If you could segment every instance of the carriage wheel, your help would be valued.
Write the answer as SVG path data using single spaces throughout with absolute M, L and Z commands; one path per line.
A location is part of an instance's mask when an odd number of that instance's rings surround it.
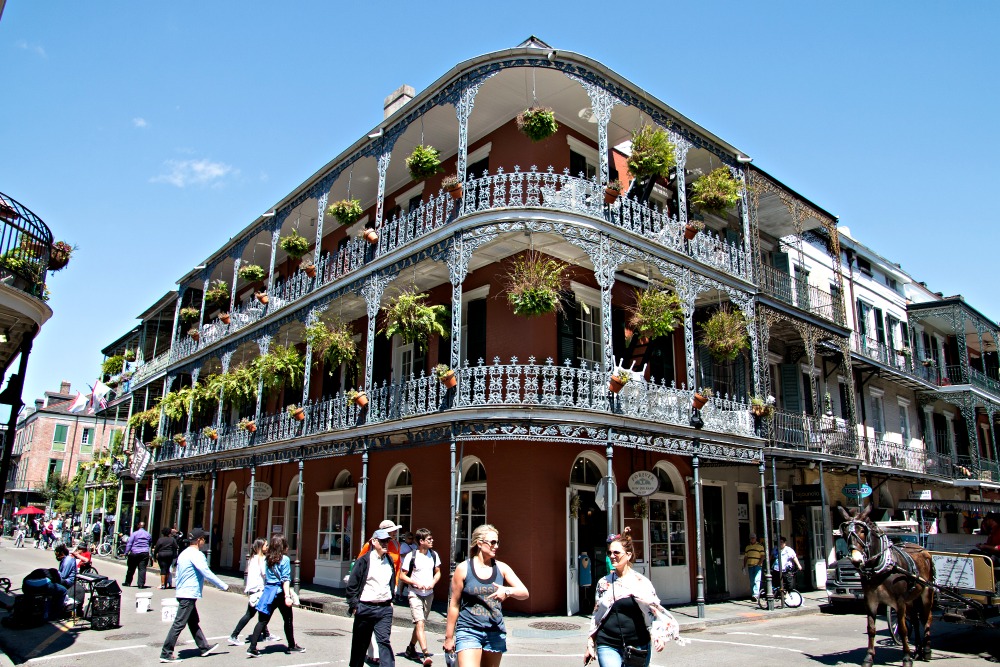
M 886 610 L 887 624 L 890 636 L 894 644 L 898 646 L 902 646 L 902 638 L 900 632 L 900 626 L 898 620 L 898 614 L 895 608 L 887 606 Z M 911 615 L 908 619 L 907 627 L 908 631 L 908 639 L 911 646 L 916 646 L 918 639 L 918 627 L 919 622 Z

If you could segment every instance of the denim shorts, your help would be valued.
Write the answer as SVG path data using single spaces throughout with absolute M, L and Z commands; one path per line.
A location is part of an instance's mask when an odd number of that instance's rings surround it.
M 469 649 L 480 649 L 491 652 L 504 653 L 507 649 L 505 632 L 495 631 L 489 631 L 473 628 L 458 628 L 455 633 L 455 639 L 456 653 Z

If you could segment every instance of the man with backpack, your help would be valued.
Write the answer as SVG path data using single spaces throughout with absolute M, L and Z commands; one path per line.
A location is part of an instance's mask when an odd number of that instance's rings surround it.
M 421 528 L 414 535 L 416 543 L 415 548 L 407 553 L 403 560 L 399 577 L 402 582 L 408 586 L 408 600 L 414 627 L 411 639 L 405 651 L 405 657 L 412 660 L 422 660 L 422 665 L 427 667 L 433 664 L 426 644 L 425 625 L 432 607 L 434 588 L 441 576 L 440 568 L 441 562 L 437 553 L 432 549 L 433 537 L 429 529 Z M 418 654 L 415 647 L 418 643 L 422 652 Z

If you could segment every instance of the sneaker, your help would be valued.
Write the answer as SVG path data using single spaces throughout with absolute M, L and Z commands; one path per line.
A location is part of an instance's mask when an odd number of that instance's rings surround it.
M 432 664 L 432 659 L 428 653 L 424 653 L 422 663 L 423 667 L 430 667 Z
M 231 646 L 239 646 L 243 644 L 238 638 L 234 636 L 230 636 L 227 641 L 228 645 Z
M 215 644 L 201 651 L 200 656 L 205 657 L 215 652 L 218 648 L 220 644 Z
M 307 650 L 305 648 L 296 644 L 286 649 L 286 654 L 297 653 L 303 653 Z
M 750 599 L 751 602 L 756 603 L 758 602 L 758 597 L 756 596 L 751 596 Z
M 181 659 L 175 655 L 171 654 L 172 655 L 166 657 L 162 656 L 158 659 L 160 663 L 177 663 L 181 662 Z
M 404 657 L 408 659 L 416 661 L 419 660 L 420 656 L 416 651 L 414 646 L 412 644 L 407 646 L 404 653 Z
M 265 637 L 262 641 L 274 643 L 281 642 L 283 641 L 281 636 L 272 634 Z
M 249 648 L 248 648 L 246 653 L 248 658 L 256 658 L 260 656 L 261 655 L 259 651 L 255 649 Z

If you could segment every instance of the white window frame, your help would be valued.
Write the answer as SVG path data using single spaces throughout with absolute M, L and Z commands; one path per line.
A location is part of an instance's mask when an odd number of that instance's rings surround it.
M 351 542 L 353 524 L 355 513 L 353 508 L 356 489 L 352 488 L 339 489 L 317 492 L 319 510 L 317 514 L 317 530 L 316 557 L 317 561 L 328 563 L 338 563 L 349 562 L 353 557 L 354 548 Z M 350 521 L 352 525 L 342 526 L 340 531 L 324 530 L 322 523 L 323 507 L 329 508 L 333 507 L 350 508 L 351 514 Z M 335 558 L 324 557 L 321 553 L 323 534 L 340 535 L 347 538 L 342 540 L 340 558 Z
M 600 160 L 598 150 L 592 147 L 571 135 L 567 135 L 567 142 L 571 151 L 575 152 L 584 157 L 588 168 L 593 167 L 596 174 L 600 174 Z M 578 177 L 578 174 L 569 174 L 574 178 Z
M 903 444 L 908 447 L 912 434 L 908 409 L 910 404 L 909 400 L 903 397 L 896 397 L 900 412 L 900 432 Z
M 421 182 L 396 196 L 393 200 L 394 206 L 399 206 L 403 211 L 404 216 L 411 199 L 418 195 L 422 195 L 425 188 L 425 182 L 421 180 Z
M 582 355 L 577 361 L 586 361 L 589 365 L 596 364 L 600 367 L 604 362 L 603 322 L 601 304 L 601 294 L 599 290 L 571 281 L 570 285 L 575 297 L 582 307 L 579 320 L 574 325 L 574 336 L 581 344 Z M 597 334 L 596 340 L 592 341 L 585 340 L 583 328 L 585 321 Z M 592 345 L 597 352 L 597 359 L 591 359 L 586 356 L 587 348 Z
M 459 560 L 464 560 L 468 554 L 468 537 L 462 537 L 462 528 L 466 529 L 465 534 L 471 537 L 472 532 L 488 515 L 488 496 L 487 492 L 488 472 L 486 481 L 466 482 L 465 477 L 474 465 L 479 464 L 486 472 L 486 466 L 481 460 L 473 456 L 463 458 L 462 465 L 462 475 L 461 492 L 469 494 L 469 509 L 472 505 L 471 501 L 473 493 L 484 493 L 484 511 L 482 520 L 478 516 L 474 521 L 471 512 L 462 510 L 462 505 L 460 497 L 457 503 L 457 510 L 459 514 L 459 526 L 457 530 L 457 538 L 455 548 Z
M 467 155 L 466 164 L 466 168 L 470 165 L 474 164 L 489 156 L 491 154 L 492 142 L 488 142 Z M 481 175 L 477 175 L 473 174 L 474 178 L 481 178 Z
M 393 335 L 392 342 L 392 360 L 393 382 L 398 384 L 408 378 L 413 372 L 414 361 L 416 356 L 416 348 L 415 343 L 405 343 L 400 335 Z M 406 360 L 407 353 L 409 357 L 408 363 Z
M 412 481 L 413 473 L 409 466 L 402 464 L 396 464 L 390 471 L 386 478 L 385 485 L 385 517 L 392 520 L 398 525 L 403 525 L 403 532 L 410 532 L 414 513 Z M 404 496 L 409 496 L 409 512 L 406 523 L 401 523 L 399 519 L 402 515 L 399 510 Z M 396 480 L 405 470 L 410 476 L 411 484 L 407 486 L 393 486 Z M 390 511 L 390 501 L 392 497 L 396 497 L 395 504 L 397 509 L 394 516 Z
M 92 427 L 83 427 L 81 437 L 81 445 L 94 444 L 90 441 L 91 439 L 91 435 L 94 430 Z
M 52 451 L 57 451 L 62 452 L 66 451 L 66 447 L 70 440 L 70 430 L 68 424 L 57 423 L 53 425 L 52 440 Z M 65 427 L 65 439 L 61 442 L 57 441 L 56 437 L 59 427 Z

